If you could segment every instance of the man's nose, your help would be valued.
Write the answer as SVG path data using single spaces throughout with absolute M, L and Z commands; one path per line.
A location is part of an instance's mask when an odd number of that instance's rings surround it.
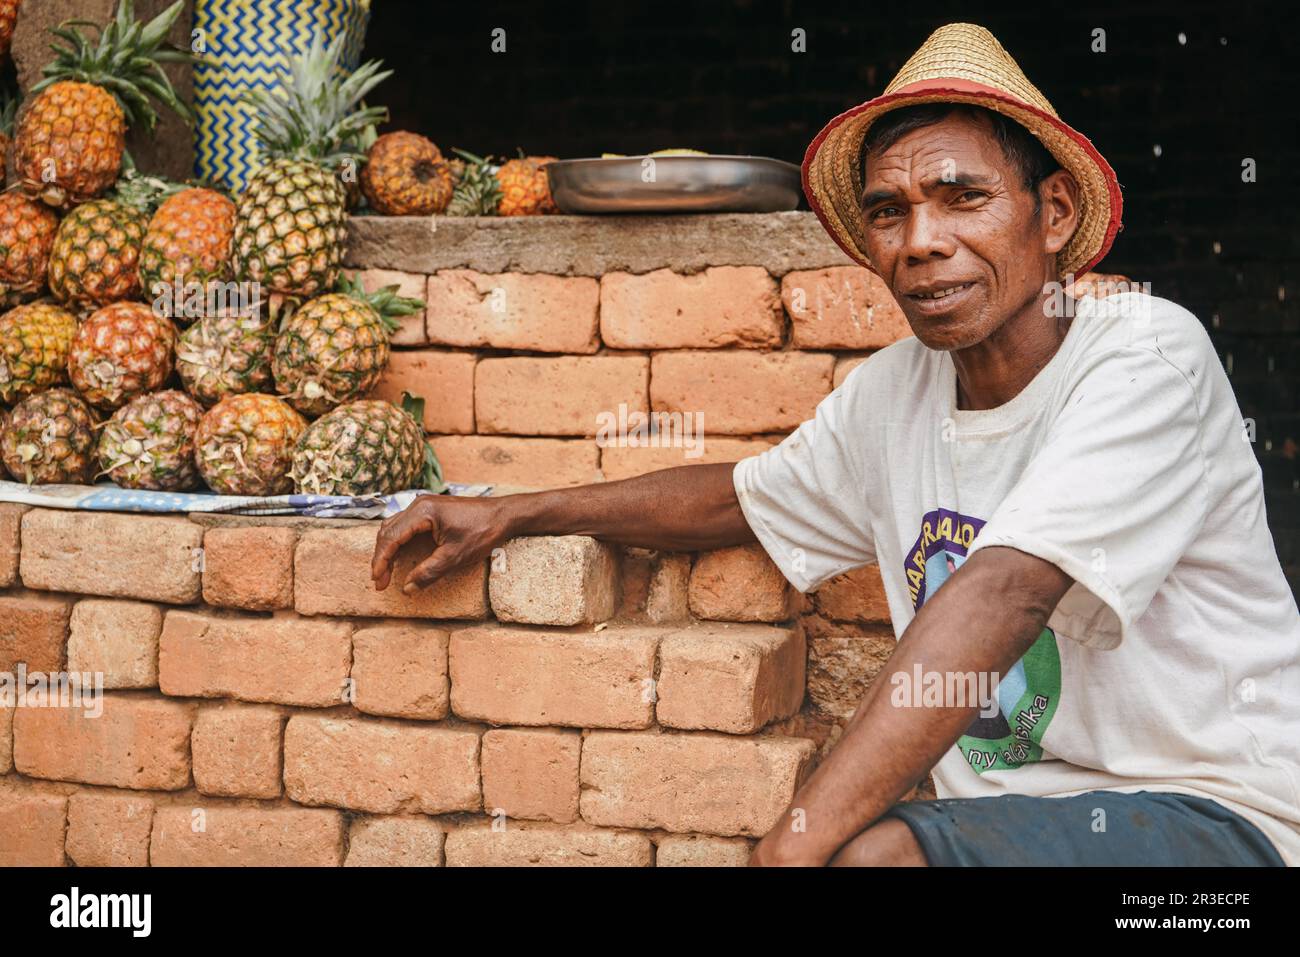
M 904 225 L 903 244 L 902 251 L 910 261 L 918 262 L 931 258 L 948 258 L 954 254 L 955 248 L 947 218 L 927 204 L 913 206 Z

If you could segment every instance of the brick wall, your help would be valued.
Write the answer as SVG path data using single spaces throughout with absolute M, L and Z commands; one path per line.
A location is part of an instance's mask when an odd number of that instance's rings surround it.
M 415 546 L 400 556 L 393 587 L 379 595 L 368 586 L 368 568 L 377 522 L 97 514 L 0 506 L 0 672 L 85 672 L 103 675 L 102 710 L 67 707 L 0 708 L 0 865 L 206 865 L 743 864 L 753 840 L 770 829 L 849 713 L 891 643 L 879 578 L 867 570 L 829 584 L 811 601 L 796 596 L 756 546 L 690 556 L 618 549 L 581 537 L 525 539 L 414 598 L 401 595 L 400 583 L 425 553 Z

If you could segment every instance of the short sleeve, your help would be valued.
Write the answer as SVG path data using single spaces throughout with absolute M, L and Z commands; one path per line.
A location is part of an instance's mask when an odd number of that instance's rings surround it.
M 1076 580 L 1048 621 L 1057 632 L 1100 650 L 1118 646 L 1199 533 L 1207 516 L 1206 470 L 1196 393 L 1181 372 L 1153 349 L 1125 348 L 1101 355 L 1078 378 L 1025 472 L 978 535 L 969 553 L 991 546 L 1008 546 L 1053 563 Z
M 867 373 L 861 367 L 840 387 L 820 402 L 814 416 L 771 450 L 738 462 L 733 473 L 734 488 L 747 522 L 770 557 L 795 588 L 805 592 L 846 571 L 875 561 L 875 549 L 870 529 L 863 461 L 866 438 L 865 422 L 850 424 L 854 377 Z

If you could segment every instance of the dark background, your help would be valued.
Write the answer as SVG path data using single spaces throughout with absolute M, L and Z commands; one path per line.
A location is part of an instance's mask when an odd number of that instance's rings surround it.
M 984 4 L 716 0 L 692 3 L 594 1 L 570 3 L 504 0 L 452 4 L 402 0 L 375 0 L 364 56 L 382 58 L 399 73 L 379 89 L 395 127 L 420 131 L 445 149 L 456 146 L 500 156 L 527 153 L 574 157 L 685 146 L 717 153 L 753 153 L 799 162 L 808 143 L 828 118 L 878 93 L 935 26 L 964 19 L 989 27 L 1067 121 L 1090 137 L 1116 170 L 1125 194 L 1125 228 L 1099 269 L 1152 283 L 1152 292 L 1186 306 L 1206 324 L 1234 384 L 1243 415 L 1253 420 L 1277 549 L 1294 588 L 1300 585 L 1300 389 L 1300 295 L 1296 217 L 1300 187 L 1299 31 L 1294 6 L 1233 2 L 1116 2 Z M 506 29 L 506 53 L 490 52 L 491 30 Z M 791 52 L 791 30 L 805 29 L 807 53 Z M 1092 53 L 1093 29 L 1106 30 L 1107 53 Z M 1257 182 L 1242 182 L 1242 160 L 1255 159 Z

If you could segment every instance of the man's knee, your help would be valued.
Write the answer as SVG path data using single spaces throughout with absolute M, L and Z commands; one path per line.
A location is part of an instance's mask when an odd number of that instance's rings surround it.
M 829 862 L 830 866 L 927 866 L 927 861 L 909 826 L 898 818 L 888 818 L 868 828 L 842 847 Z

